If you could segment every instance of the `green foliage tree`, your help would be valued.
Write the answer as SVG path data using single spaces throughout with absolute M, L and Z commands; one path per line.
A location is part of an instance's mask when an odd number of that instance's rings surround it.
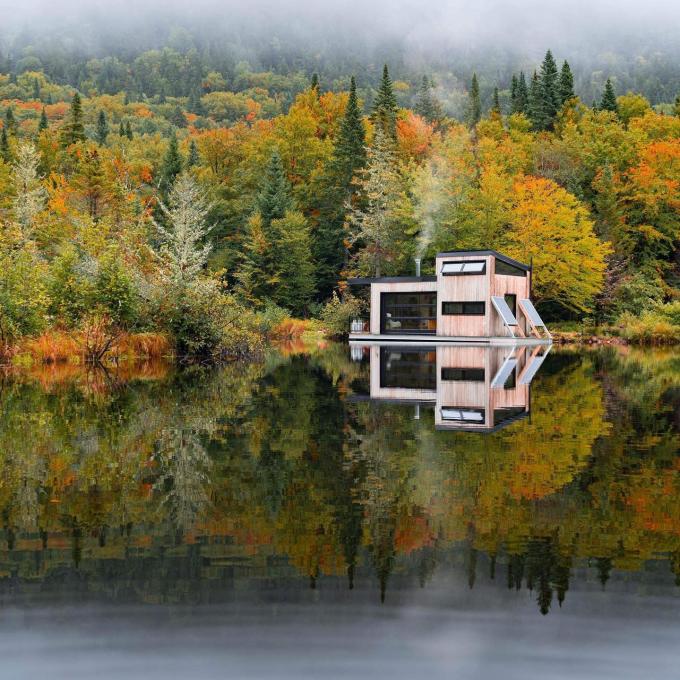
M 194 167 L 200 164 L 200 157 L 196 143 L 193 138 L 190 143 L 189 149 L 189 153 L 187 159 L 187 167 L 190 168 Z
M 96 127 L 96 133 L 95 135 L 97 143 L 102 146 L 106 144 L 107 139 L 109 132 L 109 128 L 107 118 L 104 110 L 100 110 L 98 115 Z
M 357 97 L 355 80 L 352 76 L 347 105 L 335 144 L 333 154 L 325 174 L 319 223 L 315 231 L 313 245 L 314 258 L 316 265 L 316 280 L 319 296 L 323 299 L 327 298 L 336 285 L 346 258 L 346 250 L 345 241 L 346 233 L 344 225 L 347 203 L 352 201 L 357 188 L 352 179 L 366 164 L 365 135 L 365 127 Z
M 41 113 L 38 126 L 38 134 L 48 129 L 49 125 L 48 120 L 46 113 L 45 107 L 43 107 Z
M 129 120 L 126 122 L 125 129 L 125 136 L 129 139 L 127 140 L 132 140 L 133 138 L 133 133 L 131 123 Z
M 274 291 L 273 300 L 276 304 L 289 310 L 296 316 L 305 315 L 314 292 L 314 266 L 311 257 L 309 224 L 301 212 L 288 210 L 283 218 L 272 220 L 272 233 L 278 234 L 278 241 L 274 244 L 274 250 L 277 254 L 277 277 L 279 282 Z
M 159 188 L 164 195 L 168 195 L 172 188 L 176 178 L 183 170 L 184 162 L 180 152 L 176 135 L 173 133 L 170 138 L 169 143 L 162 161 L 159 173 Z
M 75 92 L 73 96 L 70 109 L 67 120 L 62 129 L 61 141 L 63 146 L 66 147 L 79 142 L 85 141 L 86 137 L 83 120 L 82 102 L 79 93 Z
M 513 81 L 514 89 L 511 89 L 511 113 L 528 114 L 529 94 L 526 83 L 524 72 L 520 72 L 518 79 L 513 76 Z
M 471 127 L 474 127 L 481 119 L 482 112 L 479 86 L 476 73 L 473 73 L 469 94 L 468 111 L 468 122 Z
M 539 130 L 547 130 L 551 129 L 558 111 L 561 106 L 560 95 L 560 88 L 559 75 L 556 63 L 550 50 L 548 50 L 540 67 L 539 86 L 540 116 L 537 122 Z
M 575 97 L 573 75 L 567 61 L 565 60 L 561 68 L 559 82 L 559 98 L 561 103 L 563 104 L 571 99 Z
M 8 106 L 6 109 L 5 114 L 4 129 L 6 129 L 8 135 L 16 136 L 17 130 L 17 124 L 12 107 Z
M 605 84 L 599 108 L 604 111 L 609 111 L 618 114 L 618 106 L 614 89 L 610 78 L 608 78 Z
M 527 111 L 529 117 L 535 130 L 539 130 L 543 129 L 544 119 L 541 85 L 538 74 L 534 71 L 531 81 L 528 94 Z
M 417 100 L 414 109 L 415 112 L 429 122 L 435 124 L 439 124 L 444 117 L 442 106 L 434 94 L 432 81 L 426 76 L 423 76 L 419 90 Z
M 286 176 L 281 157 L 277 149 L 272 152 L 262 185 L 256 200 L 256 208 L 267 228 L 273 220 L 284 218 L 287 211 L 294 208 L 290 182 Z
M 374 103 L 371 117 L 375 125 L 382 128 L 383 133 L 393 138 L 396 138 L 396 118 L 398 107 L 396 97 L 394 93 L 392 81 L 386 63 L 383 69 L 382 77 Z

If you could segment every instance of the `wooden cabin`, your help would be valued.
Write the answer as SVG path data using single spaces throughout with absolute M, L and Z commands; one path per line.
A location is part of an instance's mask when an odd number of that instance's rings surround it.
M 424 341 L 527 342 L 551 342 L 551 336 L 531 301 L 532 267 L 492 250 L 443 252 L 438 254 L 435 261 L 435 276 L 419 276 L 419 261 L 416 261 L 417 276 L 407 277 L 356 278 L 347 282 L 354 286 L 370 286 L 370 319 L 366 322 L 358 320 L 352 322 L 349 340 Z
M 417 407 L 416 413 L 420 414 L 420 407 L 434 407 L 435 429 L 477 432 L 493 432 L 529 415 L 530 407 L 530 384 L 551 348 L 544 345 L 510 347 L 444 343 L 424 346 L 412 343 L 397 345 L 370 343 L 361 349 L 369 357 L 370 385 L 369 400 L 412 404 Z

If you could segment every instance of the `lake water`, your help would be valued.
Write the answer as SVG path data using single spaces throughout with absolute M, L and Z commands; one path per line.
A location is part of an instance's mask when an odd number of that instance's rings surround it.
M 680 351 L 608 348 L 598 350 L 368 347 L 327 344 L 272 353 L 264 363 L 179 371 L 163 365 L 128 366 L 109 372 L 67 366 L 5 371 L 0 380 L 0 678 L 336 678 L 678 678 L 680 662 Z

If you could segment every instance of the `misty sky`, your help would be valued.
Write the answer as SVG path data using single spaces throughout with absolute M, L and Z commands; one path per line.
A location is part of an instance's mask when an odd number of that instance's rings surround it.
M 494 41 L 498 47 L 511 46 L 522 51 L 529 45 L 536 44 L 539 51 L 549 45 L 612 39 L 613 43 L 645 39 L 652 35 L 677 42 L 680 32 L 680 0 L 431 0 L 427 2 L 412 0 L 131 0 L 58 0 L 0 0 L 4 24 L 16 29 L 26 22 L 56 31 L 60 25 L 81 25 L 110 31 L 129 23 L 146 22 L 159 15 L 188 26 L 196 26 L 207 21 L 213 27 L 243 24 L 273 34 L 329 34 L 358 31 L 363 35 L 373 35 L 378 39 L 397 38 L 417 46 L 477 46 Z M 591 45 L 602 50 L 606 45 Z

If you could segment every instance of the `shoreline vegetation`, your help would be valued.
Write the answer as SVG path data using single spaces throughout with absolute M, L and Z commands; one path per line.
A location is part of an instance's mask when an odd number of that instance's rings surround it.
M 589 107 L 578 98 L 569 63 L 558 64 L 549 50 L 534 75 L 517 74 L 492 86 L 472 75 L 466 93 L 468 111 L 464 120 L 454 119 L 441 103 L 441 89 L 429 75 L 418 82 L 393 81 L 386 65 L 377 80 L 359 85 L 353 76 L 326 85 L 317 73 L 305 84 L 268 73 L 259 73 L 257 89 L 215 73 L 205 73 L 189 86 L 178 81 L 183 55 L 168 50 L 147 56 L 157 67 L 158 80 L 146 79 L 142 90 L 105 92 L 89 80 L 79 88 L 37 66 L 0 74 L 0 359 L 16 362 L 115 362 L 127 358 L 170 358 L 179 363 L 206 363 L 256 358 L 277 341 L 294 340 L 310 330 L 333 337 L 347 335 L 350 320 L 367 314 L 365 293 L 351 294 L 345 282 L 351 276 L 398 276 L 412 273 L 414 257 L 422 258 L 424 274 L 431 274 L 436 251 L 493 248 L 534 266 L 532 298 L 559 342 L 669 344 L 680 341 L 680 100 L 652 103 L 636 92 L 616 95 L 614 82 L 606 80 L 600 100 Z M 272 109 L 260 103 L 284 87 L 290 104 Z

